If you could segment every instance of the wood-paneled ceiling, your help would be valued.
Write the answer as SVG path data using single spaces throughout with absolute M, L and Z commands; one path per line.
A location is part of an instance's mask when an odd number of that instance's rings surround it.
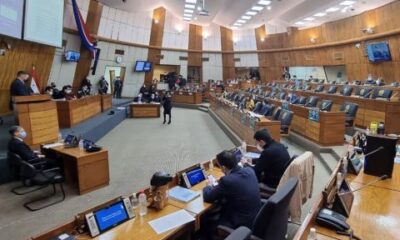
M 368 10 L 382 6 L 396 0 L 353 0 L 354 3 L 349 6 L 340 4 L 346 0 L 271 0 L 270 11 L 266 7 L 239 28 L 254 28 L 264 24 L 275 26 L 278 32 L 286 29 L 287 27 L 294 26 L 301 28 L 306 28 L 316 26 L 326 22 L 330 22 L 358 14 Z M 210 12 L 210 16 L 197 16 L 196 20 L 192 20 L 191 23 L 202 25 L 208 25 L 212 22 L 222 26 L 230 27 L 248 11 L 260 1 L 258 0 L 205 0 L 206 9 Z M 113 7 L 132 12 L 150 11 L 158 7 L 162 6 L 179 18 L 183 19 L 183 11 L 186 0 L 98 0 L 108 6 Z M 330 8 L 339 8 L 334 12 L 325 12 Z M 318 13 L 326 13 L 326 16 L 313 16 Z M 311 20 L 303 20 L 310 17 L 315 19 Z M 202 0 L 196 0 L 200 4 Z

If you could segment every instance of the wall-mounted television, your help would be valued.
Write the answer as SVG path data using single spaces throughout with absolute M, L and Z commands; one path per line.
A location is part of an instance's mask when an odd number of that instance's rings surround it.
M 66 51 L 64 56 L 65 60 L 65 61 L 74 62 L 78 62 L 80 58 L 80 53 L 75 51 Z
M 151 71 L 152 67 L 152 63 L 151 62 L 143 61 L 136 61 L 135 67 L 134 70 L 136 72 L 147 72 Z
M 367 49 L 368 57 L 369 61 L 376 63 L 376 62 L 380 62 L 391 61 L 391 55 L 389 45 L 387 42 L 381 42 L 379 43 L 372 43 L 367 45 Z

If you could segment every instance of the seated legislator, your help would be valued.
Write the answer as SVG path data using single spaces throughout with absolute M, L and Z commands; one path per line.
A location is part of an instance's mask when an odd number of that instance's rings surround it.
M 38 161 L 43 162 L 45 162 L 45 167 L 48 168 L 56 167 L 60 166 L 58 165 L 56 160 L 52 159 L 45 158 L 45 156 L 40 154 L 35 153 L 23 140 L 27 135 L 26 131 L 21 127 L 19 126 L 14 126 L 10 128 L 9 132 L 11 136 L 11 138 L 8 144 L 8 151 L 18 155 L 21 159 L 30 163 L 34 163 Z
M 75 100 L 78 98 L 74 95 L 76 94 L 73 94 L 72 90 L 72 86 L 71 85 L 67 85 L 62 88 L 62 98 L 65 98 L 65 100 Z
M 33 92 L 31 88 L 26 85 L 26 81 L 27 82 L 29 78 L 29 74 L 27 72 L 23 71 L 19 71 L 15 80 L 14 79 L 10 87 L 10 99 L 9 106 L 10 110 L 14 110 L 13 109 L 12 97 L 17 96 L 27 96 L 32 95 Z
M 268 188 L 276 189 L 278 185 L 281 178 L 285 171 L 287 166 L 290 162 L 290 156 L 287 150 L 284 145 L 273 140 L 267 129 L 263 129 L 255 132 L 254 138 L 257 144 L 257 148 L 262 152 L 259 158 L 253 162 L 254 166 L 254 170 L 257 176 L 259 182 L 265 184 Z
M 203 197 L 205 202 L 213 203 L 217 203 L 221 205 L 220 216 L 218 220 L 214 217 L 215 213 L 206 214 L 202 220 L 202 233 L 208 237 L 204 239 L 211 239 L 216 227 L 221 224 L 227 226 L 234 228 L 234 229 L 241 226 L 251 227 L 252 223 L 261 207 L 261 200 L 259 187 L 257 179 L 253 169 L 249 167 L 242 168 L 238 166 L 238 162 L 232 152 L 224 151 L 217 155 L 217 161 L 225 175 L 219 180 L 218 185 L 214 186 L 210 180 L 207 185 L 203 190 Z
M 249 96 L 248 98 L 247 96 L 246 103 L 246 109 L 250 111 L 254 109 L 255 104 L 253 98 Z
M 141 93 L 140 92 L 136 98 L 135 96 L 133 102 L 138 103 L 142 103 L 144 101 L 143 97 Z
M 161 101 L 161 99 L 158 93 L 159 92 L 154 92 L 156 93 L 152 93 L 148 101 L 150 103 L 160 103 Z

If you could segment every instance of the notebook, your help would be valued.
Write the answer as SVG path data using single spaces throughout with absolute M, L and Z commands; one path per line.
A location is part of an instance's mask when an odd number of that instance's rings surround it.
M 181 201 L 186 203 L 200 196 L 200 192 L 196 192 L 189 189 L 178 186 L 175 187 L 169 190 L 169 197 L 178 201 Z

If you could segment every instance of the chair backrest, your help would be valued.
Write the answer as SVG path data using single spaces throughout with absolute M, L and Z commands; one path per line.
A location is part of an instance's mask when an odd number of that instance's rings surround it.
M 318 85 L 315 90 L 315 92 L 322 92 L 324 89 L 324 85 Z
M 292 197 L 298 182 L 297 178 L 291 178 L 288 182 L 269 198 L 266 203 L 262 206 L 255 219 L 253 223 L 252 233 L 253 235 L 262 239 L 275 240 L 280 240 L 284 239 L 287 232 L 288 220 L 289 207 L 290 201 Z
M 282 108 L 280 107 L 276 107 L 278 108 L 275 108 L 272 114 L 272 119 L 275 120 L 279 120 L 279 118 Z
M 284 92 L 282 92 L 280 93 L 278 98 L 281 100 L 285 99 L 286 95 L 286 93 Z
M 304 103 L 305 105 L 307 101 L 307 97 L 303 96 L 302 95 L 299 99 L 298 104 L 304 105 Z
M 322 100 L 319 108 L 320 108 L 321 111 L 326 111 L 330 112 L 333 105 L 333 101 L 331 100 Z
M 340 107 L 340 111 L 345 112 L 346 116 L 346 117 L 350 117 L 354 118 L 356 116 L 358 109 L 358 104 L 347 102 L 346 102 Z
M 307 107 L 316 107 L 319 99 L 319 97 L 315 96 L 310 96 L 307 101 L 305 105 Z
M 359 88 L 356 93 L 356 95 L 361 97 L 368 98 L 370 97 L 372 90 L 371 88 Z
M 257 102 L 253 111 L 255 113 L 259 113 L 263 106 L 263 103 L 261 102 Z
M 341 90 L 341 94 L 344 96 L 351 96 L 352 92 L 353 92 L 353 88 L 351 86 L 347 86 L 345 87 Z
M 333 94 L 337 92 L 337 86 L 331 86 L 328 90 L 327 94 L 328 93 L 329 94 Z
M 389 89 L 380 89 L 376 88 L 378 89 L 374 89 L 372 96 L 373 99 L 382 99 L 389 100 L 391 98 L 393 91 Z
M 19 171 L 19 177 L 23 180 L 31 178 L 37 174 L 37 171 L 35 167 L 31 164 L 26 161 L 25 161 L 17 154 L 12 152 L 8 152 L 7 155 L 10 162 L 14 167 L 16 166 Z
M 242 226 L 235 230 L 227 237 L 223 240 L 246 240 L 250 238 L 251 234 L 251 230 L 246 227 Z
M 281 125 L 284 126 L 290 126 L 293 118 L 294 113 L 290 111 L 286 110 L 282 110 L 280 114 L 279 119 L 281 121 Z

